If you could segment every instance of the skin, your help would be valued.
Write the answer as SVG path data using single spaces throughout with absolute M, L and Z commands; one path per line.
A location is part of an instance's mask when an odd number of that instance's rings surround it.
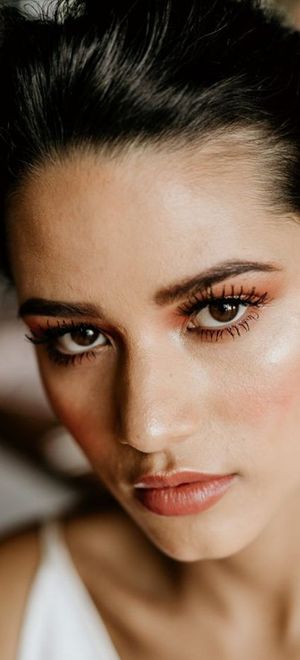
M 294 24 L 299 28 L 300 24 L 300 13 L 299 0 L 285 0 L 285 2 L 283 3 L 279 3 L 279 5 L 283 4 L 286 8 Z
M 144 555 L 159 590 L 165 582 L 166 561 L 171 574 L 163 617 L 169 616 L 175 593 L 181 594 L 177 611 L 184 640 L 201 641 L 204 657 L 241 658 L 267 658 L 292 658 L 298 643 L 297 622 L 300 614 L 299 562 L 300 464 L 299 426 L 300 422 L 300 228 L 296 216 L 275 208 L 257 172 L 263 165 L 233 144 L 231 162 L 222 157 L 222 151 L 208 145 L 180 152 L 139 147 L 113 158 L 89 152 L 72 154 L 39 168 L 24 184 L 11 203 L 8 220 L 12 267 L 20 304 L 34 298 L 90 304 L 101 308 L 103 317 L 71 317 L 75 324 L 83 321 L 100 327 L 108 341 L 96 349 L 94 355 L 68 365 L 54 364 L 43 345 L 36 348 L 46 392 L 57 415 L 74 436 L 100 478 L 143 533 L 135 567 Z M 230 259 L 272 264 L 273 271 L 243 273 L 213 286 L 215 296 L 243 291 L 267 294 L 265 302 L 249 321 L 249 331 L 225 333 L 219 341 L 211 341 L 190 330 L 195 315 L 188 317 L 177 309 L 188 299 L 163 304 L 153 301 L 159 291 Z M 162 517 L 147 510 L 134 497 L 133 481 L 143 474 L 169 471 L 180 468 L 237 476 L 225 496 L 205 512 L 183 516 Z M 71 320 L 32 313 L 23 317 L 32 333 Z M 98 600 L 102 589 L 88 573 L 87 561 L 81 575 Z M 81 534 L 75 528 L 69 538 L 74 558 L 78 555 Z M 148 616 L 149 631 L 157 628 L 157 611 Z M 96 523 L 91 523 L 85 538 L 96 538 Z M 130 525 L 127 534 L 136 550 L 136 533 Z M 166 649 L 159 645 L 157 657 L 168 657 Z M 208 322 L 202 311 L 196 322 Z M 245 308 L 243 320 L 251 310 Z

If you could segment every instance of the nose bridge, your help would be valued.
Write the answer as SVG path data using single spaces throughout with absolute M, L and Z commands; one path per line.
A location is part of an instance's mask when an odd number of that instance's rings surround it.
M 195 417 L 192 413 L 191 400 L 191 392 L 187 382 L 187 378 L 189 370 L 187 356 L 180 355 L 180 351 L 176 345 L 167 348 L 157 342 L 150 345 L 137 347 L 133 350 L 129 351 L 123 363 L 119 384 L 118 418 L 120 422 L 118 433 L 120 440 L 144 452 L 153 452 L 167 448 L 170 443 L 193 433 L 195 426 Z

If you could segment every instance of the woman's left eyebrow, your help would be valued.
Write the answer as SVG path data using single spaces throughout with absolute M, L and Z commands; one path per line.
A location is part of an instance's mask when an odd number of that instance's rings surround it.
M 213 266 L 191 278 L 185 279 L 178 283 L 163 288 L 156 293 L 153 300 L 156 304 L 161 306 L 173 303 L 196 290 L 206 289 L 231 277 L 237 276 L 244 273 L 251 272 L 279 272 L 284 269 L 280 266 L 270 262 L 242 261 L 237 261 L 229 260 Z

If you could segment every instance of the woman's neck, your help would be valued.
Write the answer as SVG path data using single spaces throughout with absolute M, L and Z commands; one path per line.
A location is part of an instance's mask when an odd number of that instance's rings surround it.
M 232 621 L 238 622 L 241 628 L 243 620 L 247 625 L 248 629 L 252 627 L 267 630 L 278 639 L 278 635 L 282 637 L 282 642 L 287 642 L 288 646 L 299 640 L 300 595 L 300 494 L 289 503 L 285 503 L 282 509 L 258 538 L 243 550 L 228 558 L 183 564 L 181 568 L 181 586 L 185 594 L 206 601 L 206 605 L 216 611 L 221 611 Z

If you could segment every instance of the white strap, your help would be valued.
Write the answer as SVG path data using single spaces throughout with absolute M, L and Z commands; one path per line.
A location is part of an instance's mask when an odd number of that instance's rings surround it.
M 17 660 L 84 660 L 102 660 L 120 660 L 101 617 L 78 573 L 64 539 L 61 522 L 50 520 L 43 524 L 40 530 L 41 552 L 42 556 L 40 565 L 33 584 L 26 608 L 19 652 Z M 44 654 L 46 645 L 48 654 Z

